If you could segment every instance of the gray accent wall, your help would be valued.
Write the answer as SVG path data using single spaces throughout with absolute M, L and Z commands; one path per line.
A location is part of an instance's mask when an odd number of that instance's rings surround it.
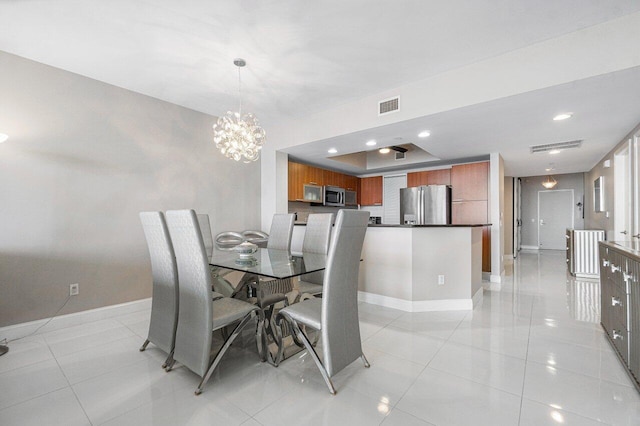
M 6 53 L 0 51 L 0 133 L 7 133 L 10 140 L 0 145 L 0 327 L 50 317 L 60 308 L 68 296 L 70 283 L 80 283 L 79 295 L 72 298 L 60 315 L 151 297 L 151 279 L 149 258 L 138 215 L 139 211 L 191 208 L 210 215 L 214 234 L 224 230 L 260 229 L 260 162 L 245 164 L 226 159 L 216 149 L 212 140 L 214 117 Z
M 521 217 L 522 221 L 521 236 L 521 246 L 538 247 L 538 192 L 546 189 L 541 185 L 547 176 L 521 177 Z M 575 204 L 579 201 L 583 200 L 584 190 L 584 173 L 567 174 L 552 175 L 558 182 L 553 190 L 565 189 L 573 189 Z M 574 229 L 584 229 L 584 222 L 582 210 L 576 205 L 574 205 Z

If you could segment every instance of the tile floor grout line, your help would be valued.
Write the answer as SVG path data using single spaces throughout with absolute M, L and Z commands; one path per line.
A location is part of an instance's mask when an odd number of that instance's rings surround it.
M 533 311 L 535 302 L 535 298 L 531 302 L 531 311 L 529 320 L 529 331 L 527 341 L 527 349 L 525 353 L 524 368 L 523 375 L 522 390 L 520 400 L 520 404 L 518 416 L 518 425 L 520 425 L 522 418 L 522 413 L 523 403 L 525 398 L 524 395 L 524 391 L 526 383 L 526 377 L 528 358 L 528 354 L 530 345 L 531 329 L 533 321 Z
M 49 349 L 51 352 L 57 365 L 68 384 L 69 389 L 70 389 L 74 396 L 78 404 L 82 410 L 89 424 L 93 426 L 93 423 L 87 413 L 77 394 L 73 388 L 66 374 L 62 368 L 57 358 L 49 346 Z M 47 345 L 49 345 L 48 343 L 47 341 Z
M 416 377 L 406 389 L 403 394 L 399 397 L 397 401 L 393 406 L 389 413 L 385 416 L 383 420 L 380 424 L 386 419 L 393 409 L 395 409 L 402 400 L 406 395 L 408 391 L 412 388 L 420 377 L 428 367 L 431 362 L 437 355 L 446 344 L 449 340 L 453 334 L 464 320 L 468 314 L 463 317 L 463 318 L 459 320 L 458 324 L 454 330 L 444 342 L 429 361 L 416 376 Z M 433 423 L 427 420 L 423 419 L 419 417 L 413 416 L 428 423 L 433 424 Z

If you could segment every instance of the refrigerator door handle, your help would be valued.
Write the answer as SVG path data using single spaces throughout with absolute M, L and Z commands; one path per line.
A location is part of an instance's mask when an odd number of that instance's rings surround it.
M 419 188 L 418 199 L 418 217 L 416 221 L 416 224 L 424 224 L 425 216 L 424 218 L 425 213 L 424 208 L 425 210 L 424 199 L 425 193 L 424 189 L 421 187 Z

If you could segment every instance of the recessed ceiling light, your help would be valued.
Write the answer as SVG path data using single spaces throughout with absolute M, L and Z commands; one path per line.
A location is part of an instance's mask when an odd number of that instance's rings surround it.
M 430 135 L 430 131 L 425 130 L 425 131 L 420 132 L 418 135 L 418 137 L 423 138 L 429 137 Z
M 366 145 L 369 146 L 374 146 L 378 143 L 374 140 L 370 140 L 366 142 Z
M 1 143 L 5 142 L 8 138 L 8 135 L 3 133 L 0 133 L 0 143 Z
M 338 152 L 336 148 L 331 148 L 327 151 L 329 152 L 327 153 L 334 154 Z
M 573 113 L 563 113 L 556 115 L 553 119 L 554 121 L 558 121 L 565 120 L 572 117 Z
M 379 149 L 379 151 L 381 154 L 386 154 L 390 152 L 391 151 L 390 148 L 383 148 Z
M 549 154 L 553 155 L 558 154 L 562 151 L 558 149 L 554 149 L 549 151 Z

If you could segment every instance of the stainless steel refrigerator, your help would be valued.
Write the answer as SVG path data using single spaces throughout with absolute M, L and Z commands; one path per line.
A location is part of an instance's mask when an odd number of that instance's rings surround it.
M 451 186 L 447 185 L 428 185 L 408 188 L 400 189 L 400 218 L 401 224 L 451 224 Z

